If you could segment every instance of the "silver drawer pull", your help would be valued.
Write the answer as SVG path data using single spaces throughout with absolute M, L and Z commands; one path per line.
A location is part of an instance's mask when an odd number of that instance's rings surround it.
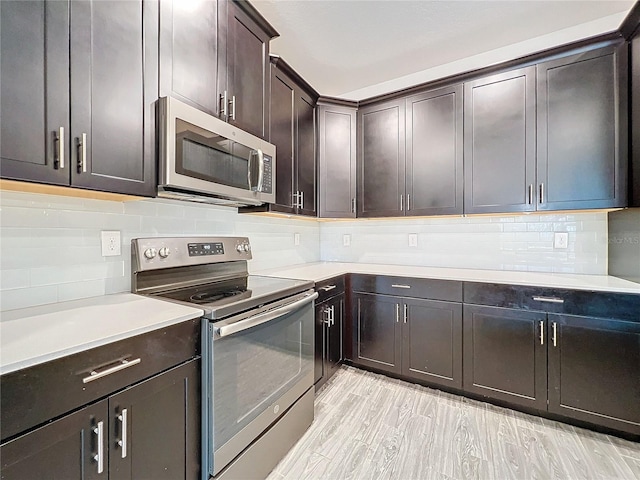
M 90 376 L 86 377 L 82 380 L 85 384 L 114 373 L 130 367 L 135 365 L 141 363 L 141 357 L 133 360 L 122 360 L 120 364 L 111 367 L 99 372 L 97 371 L 91 371 Z
M 564 299 L 559 298 L 555 297 L 540 297 L 536 296 L 532 298 L 534 299 L 533 300 L 542 302 L 553 303 L 562 304 L 564 303 Z
M 121 449 L 121 458 L 126 458 L 127 454 L 127 409 L 122 409 L 121 414 L 117 417 L 121 424 L 121 439 L 117 442 Z
M 97 455 L 93 456 L 93 460 L 97 463 L 97 473 L 99 474 L 103 473 L 104 469 L 104 446 L 103 442 L 104 436 L 104 424 L 101 420 L 93 430 L 93 431 L 97 436 Z
M 338 286 L 334 285 L 330 285 L 321 287 L 320 288 L 326 292 L 330 291 L 336 288 Z
M 396 284 L 395 284 L 390 285 L 394 288 L 398 288 L 409 289 L 412 287 L 410 285 Z

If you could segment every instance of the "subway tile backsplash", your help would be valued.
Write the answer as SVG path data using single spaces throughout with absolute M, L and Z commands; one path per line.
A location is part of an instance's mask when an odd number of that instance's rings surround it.
M 0 310 L 8 310 L 130 290 L 130 239 L 146 236 L 207 235 L 242 235 L 251 238 L 253 250 L 250 271 L 317 261 L 369 262 L 391 264 L 592 274 L 607 274 L 607 213 L 560 213 L 544 215 L 461 217 L 316 222 L 308 219 L 272 217 L 236 214 L 235 209 L 158 199 L 129 202 L 117 202 L 6 191 L 0 191 Z M 122 239 L 122 256 L 101 257 L 100 230 L 120 230 Z M 553 249 L 553 232 L 569 232 L 569 244 L 566 250 Z M 418 235 L 418 247 L 408 247 L 409 233 Z M 343 246 L 343 234 L 351 235 L 351 246 Z M 300 233 L 301 245 L 294 245 L 294 233 Z

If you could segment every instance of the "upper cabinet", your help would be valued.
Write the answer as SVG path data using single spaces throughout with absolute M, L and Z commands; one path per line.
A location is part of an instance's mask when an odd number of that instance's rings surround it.
M 318 189 L 318 216 L 325 218 L 355 218 L 356 214 L 356 116 L 357 104 L 340 101 L 331 101 L 327 99 L 320 99 L 318 103 L 318 172 L 319 176 Z
M 152 2 L 70 2 L 54 1 L 20 2 L 0 2 L 2 59 L 1 78 L 2 89 L 0 154 L 2 159 L 2 177 L 11 179 L 80 187 L 126 194 L 151 195 L 155 193 L 155 166 L 153 140 L 155 113 L 153 105 L 158 96 L 157 83 L 157 5 Z
M 537 118 L 537 210 L 550 210 L 623 207 L 627 204 L 627 75 L 627 47 L 622 44 L 545 62 L 537 65 L 538 102 Z
M 364 107 L 358 111 L 359 125 L 358 129 L 360 150 L 360 185 L 358 215 L 366 217 L 453 214 L 461 214 L 463 210 L 463 147 L 462 110 L 462 85 L 453 86 L 432 90 L 409 97 Z
M 533 194 L 535 179 L 535 67 L 528 67 L 479 79 L 465 84 L 464 120 L 465 124 L 464 143 L 464 162 L 465 174 L 464 213 L 484 213 L 530 211 L 535 209 Z
M 631 74 L 631 103 L 631 113 L 630 118 L 631 126 L 630 130 L 631 136 L 631 146 L 630 159 L 631 163 L 630 182 L 631 189 L 630 196 L 630 206 L 640 207 L 640 27 L 638 27 L 635 32 L 630 44 L 631 54 L 630 56 L 631 62 L 630 70 Z

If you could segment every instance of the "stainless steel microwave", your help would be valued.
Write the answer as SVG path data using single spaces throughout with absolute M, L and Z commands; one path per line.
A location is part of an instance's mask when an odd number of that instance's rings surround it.
M 236 206 L 256 205 L 275 202 L 275 146 L 259 138 L 180 101 L 170 97 L 161 97 L 159 101 L 160 152 L 158 196 L 199 202 Z

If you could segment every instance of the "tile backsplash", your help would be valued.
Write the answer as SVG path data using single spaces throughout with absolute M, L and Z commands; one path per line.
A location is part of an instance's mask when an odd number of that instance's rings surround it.
M 534 214 L 514 216 L 435 217 L 406 219 L 346 221 L 323 223 L 321 229 L 321 257 L 323 261 L 359 262 L 444 267 L 588 274 L 607 274 L 607 213 L 601 212 L 575 213 Z M 568 232 L 568 244 L 566 249 L 554 249 L 554 232 Z M 417 246 L 409 247 L 409 234 L 417 234 Z M 350 235 L 350 246 L 343 246 L 344 235 Z
M 242 235 L 251 238 L 253 250 L 250 272 L 321 260 L 508 270 L 601 274 L 607 274 L 607 214 L 603 212 L 540 214 L 517 216 L 455 217 L 317 222 L 309 220 L 237 214 L 235 209 L 159 199 L 125 202 L 106 201 L 8 191 L 0 191 L 0 311 L 130 290 L 130 239 L 145 236 L 208 235 Z M 101 257 L 100 233 L 103 229 L 121 231 L 122 256 Z M 568 249 L 553 249 L 554 232 L 568 232 Z M 408 234 L 417 234 L 417 247 L 408 247 Z M 350 246 L 343 246 L 343 235 L 350 235 Z M 300 245 L 294 245 L 294 233 L 300 233 Z

